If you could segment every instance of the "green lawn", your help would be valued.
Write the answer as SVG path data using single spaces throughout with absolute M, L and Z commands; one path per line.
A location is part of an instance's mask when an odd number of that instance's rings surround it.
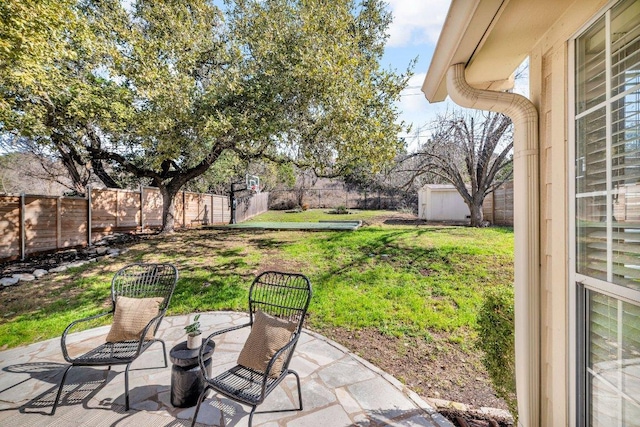
M 0 294 L 4 314 L 0 319 L 0 347 L 11 347 L 61 335 L 64 328 L 72 319 L 101 311 L 108 306 L 110 278 L 119 267 L 131 262 L 172 262 L 179 268 L 180 278 L 169 311 L 169 315 L 214 310 L 245 310 L 248 286 L 255 274 L 268 268 L 303 272 L 310 278 L 314 291 L 307 327 L 320 331 L 337 327 L 350 329 L 373 328 L 392 336 L 419 336 L 429 340 L 432 332 L 446 332 L 452 342 L 465 342 L 473 336 L 477 313 L 485 289 L 513 282 L 513 231 L 507 228 L 482 228 L 400 225 L 386 225 L 379 219 L 394 213 L 378 211 L 364 211 L 346 215 L 328 215 L 319 210 L 298 213 L 269 212 L 252 219 L 256 221 L 316 221 L 320 219 L 362 219 L 367 225 L 357 231 L 335 232 L 224 230 L 193 230 L 145 240 L 132 245 L 127 253 L 116 258 L 88 265 L 18 286 L 5 288 Z

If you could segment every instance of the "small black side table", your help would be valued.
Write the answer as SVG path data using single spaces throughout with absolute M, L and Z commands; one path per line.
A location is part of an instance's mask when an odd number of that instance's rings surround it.
M 171 404 L 175 407 L 190 407 L 196 405 L 199 395 L 203 391 L 205 382 L 198 363 L 198 359 L 199 349 L 188 350 L 186 340 L 173 347 L 170 351 L 170 359 L 173 364 L 171 375 Z M 204 356 L 204 363 L 209 376 L 211 373 L 211 357 L 213 353 L 213 347 L 207 344 Z

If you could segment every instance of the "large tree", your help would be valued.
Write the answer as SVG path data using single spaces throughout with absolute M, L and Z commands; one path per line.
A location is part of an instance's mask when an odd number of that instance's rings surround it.
M 470 210 L 470 225 L 476 227 L 483 225 L 483 213 L 482 208 L 485 197 L 512 177 L 512 155 L 513 141 L 511 120 L 503 114 L 483 112 L 467 112 L 455 110 L 437 118 L 431 131 L 431 138 L 415 152 L 405 158 L 400 169 L 411 172 L 411 181 L 426 174 L 438 177 L 454 185 Z
M 21 0 L 8 0 L 0 4 L 0 131 L 3 135 L 2 142 L 4 146 L 39 157 L 44 165 L 56 160 L 66 168 L 74 190 L 83 193 L 94 172 L 109 186 L 116 185 L 104 171 L 104 166 L 99 159 L 91 160 L 77 145 L 79 140 L 86 137 L 87 124 L 101 120 L 113 126 L 117 122 L 116 117 L 125 110 L 130 100 L 126 91 L 113 82 L 106 79 L 99 73 L 102 58 L 98 40 L 92 32 L 76 1 L 72 0 L 49 1 Z
M 174 228 L 174 196 L 189 181 L 200 176 L 230 151 L 247 163 L 256 158 L 279 162 L 289 161 L 329 173 L 346 170 L 354 159 L 368 158 L 375 165 L 393 157 L 398 148 L 395 101 L 407 78 L 379 68 L 390 17 L 380 0 L 326 2 L 319 0 L 248 0 L 226 1 L 220 9 L 211 1 L 158 1 L 82 0 L 70 9 L 82 24 L 64 34 L 61 44 L 75 54 L 70 61 L 51 61 L 60 84 L 49 84 L 44 75 L 46 97 L 31 96 L 32 104 L 23 102 L 24 97 L 9 90 L 3 91 L 13 114 L 2 115 L 2 130 L 33 136 L 97 175 L 109 186 L 119 185 L 118 174 L 127 174 L 159 186 L 163 199 L 163 229 L 168 232 Z M 32 114 L 31 126 L 20 120 L 22 112 L 35 107 L 43 114 Z M 31 87 L 17 86 L 29 95 Z

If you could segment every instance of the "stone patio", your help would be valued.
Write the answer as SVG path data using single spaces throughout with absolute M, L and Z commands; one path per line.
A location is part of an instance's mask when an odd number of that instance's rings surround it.
M 116 366 L 109 371 L 104 368 L 78 367 L 70 369 L 59 407 L 53 417 L 49 415 L 63 368 L 67 365 L 62 357 L 59 338 L 0 352 L 0 425 L 7 426 L 189 426 L 195 408 L 174 408 L 170 402 L 171 367 L 163 368 L 162 345 L 155 344 L 133 363 L 130 372 L 130 411 L 124 411 L 124 366 Z M 316 333 L 304 331 L 290 366 L 301 375 L 304 411 L 254 415 L 254 426 L 320 427 L 333 426 L 407 426 L 452 427 L 450 423 L 419 397 L 394 378 L 335 343 Z M 212 393 L 203 404 L 197 419 L 199 426 L 243 426 L 247 424 L 250 408 Z M 212 363 L 214 374 L 234 365 L 238 354 L 248 334 L 248 329 L 228 334 L 217 344 Z M 290 376 L 258 407 L 258 411 L 294 407 L 298 401 L 294 377 Z M 234 312 L 211 312 L 202 314 L 200 318 L 205 334 L 230 326 L 246 323 L 247 315 Z M 166 317 L 158 335 L 166 341 L 167 351 L 186 338 L 183 329 L 190 321 L 187 316 Z M 82 348 L 104 339 L 109 327 L 105 326 L 71 335 L 69 341 Z

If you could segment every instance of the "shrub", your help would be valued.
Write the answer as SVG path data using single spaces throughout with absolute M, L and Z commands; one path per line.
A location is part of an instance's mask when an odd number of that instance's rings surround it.
M 348 214 L 349 212 L 347 208 L 345 206 L 341 205 L 330 211 L 327 213 L 334 214 Z
M 515 378 L 514 312 L 514 292 L 512 286 L 501 286 L 490 290 L 484 294 L 483 301 L 477 320 L 479 337 L 476 342 L 476 346 L 484 352 L 483 361 L 491 379 L 497 396 L 505 400 L 513 416 L 517 421 L 517 408 Z
M 284 200 L 286 201 L 281 201 L 274 203 L 269 206 L 269 209 L 274 210 L 289 210 L 293 209 L 298 205 L 292 200 Z

